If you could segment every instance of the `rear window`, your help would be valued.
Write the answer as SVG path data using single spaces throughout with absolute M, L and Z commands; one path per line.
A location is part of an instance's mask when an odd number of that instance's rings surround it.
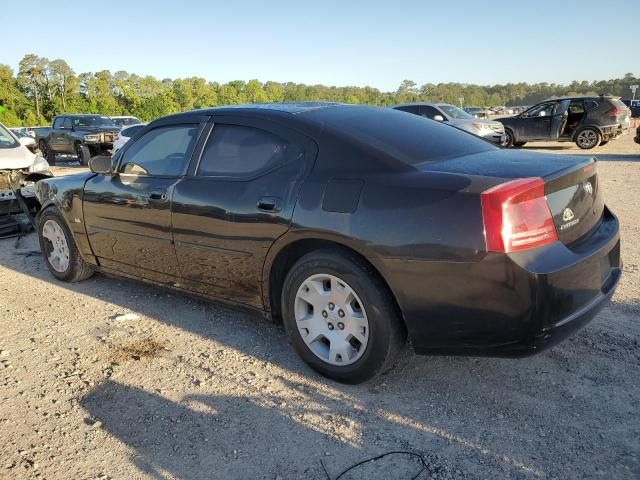
M 310 118 L 316 118 L 335 130 L 364 144 L 369 145 L 411 166 L 416 166 L 429 162 L 498 149 L 486 141 L 450 126 L 431 121 L 416 115 L 408 115 L 392 108 L 353 107 L 328 108 L 323 110 L 301 114 Z

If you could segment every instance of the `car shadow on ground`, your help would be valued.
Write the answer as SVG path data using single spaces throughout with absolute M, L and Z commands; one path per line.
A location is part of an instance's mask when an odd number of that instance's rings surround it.
M 133 462 L 152 477 L 201 478 L 237 478 L 245 463 L 264 465 L 264 478 L 274 478 L 277 471 L 285 478 L 325 478 L 318 459 L 325 458 L 330 475 L 355 462 L 387 450 L 405 449 L 424 453 L 435 478 L 465 478 L 454 473 L 461 470 L 474 478 L 531 478 L 562 477 L 563 466 L 543 461 L 548 448 L 546 436 L 553 435 L 555 446 L 562 445 L 562 455 L 580 463 L 589 472 L 588 461 L 610 462 L 611 452 L 584 448 L 583 431 L 594 427 L 579 417 L 568 418 L 576 408 L 575 394 L 581 395 L 579 410 L 598 411 L 604 398 L 580 393 L 575 386 L 585 379 L 575 376 L 582 369 L 562 348 L 522 361 L 513 360 L 442 357 L 417 357 L 406 350 L 393 370 L 364 385 L 348 386 L 332 383 L 308 369 L 288 345 L 282 328 L 249 314 L 174 293 L 161 294 L 163 290 L 131 281 L 96 275 L 83 283 L 71 284 L 56 281 L 47 271 L 32 235 L 18 243 L 18 249 L 2 266 L 77 294 L 91 296 L 167 325 L 193 334 L 233 350 L 256 362 L 276 365 L 269 377 L 283 386 L 281 392 L 265 392 L 228 371 L 194 357 L 176 359 L 176 377 L 183 368 L 237 387 L 238 395 L 188 394 L 176 400 L 106 377 L 81 399 L 82 407 L 111 434 L 135 451 Z M 364 468 L 374 470 L 373 478 L 410 478 L 417 466 L 414 459 L 393 457 Z M 312 449 L 292 467 L 291 452 L 300 452 L 298 445 L 314 445 Z M 581 337 L 569 341 L 570 348 L 586 352 L 592 347 Z M 268 430 L 255 431 L 253 418 L 267 419 Z M 269 458 L 254 458 L 252 450 L 262 450 L 269 444 Z M 13 248 L 13 240 L 0 241 L 0 248 Z M 564 388 L 550 388 L 550 380 L 565 383 Z M 366 471 L 358 471 L 358 478 L 367 478 Z M 521 448 L 522 439 L 528 439 L 526 449 Z M 127 361 L 117 368 L 127 369 Z M 546 431 L 541 439 L 541 423 Z

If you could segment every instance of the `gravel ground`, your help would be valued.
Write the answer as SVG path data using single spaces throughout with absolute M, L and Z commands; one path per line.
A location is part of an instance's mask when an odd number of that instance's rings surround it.
M 423 454 L 429 468 L 420 478 L 447 479 L 579 479 L 588 478 L 623 479 L 640 478 L 640 346 L 640 225 L 640 147 L 628 136 L 595 151 L 600 159 L 599 172 L 609 205 L 621 218 L 625 272 L 612 304 L 582 331 L 555 348 L 537 356 L 519 360 L 454 357 L 418 357 L 406 350 L 391 373 L 361 386 L 345 386 L 328 381 L 309 370 L 289 348 L 282 328 L 258 317 L 141 284 L 97 275 L 83 283 L 71 285 L 53 280 L 40 257 L 35 236 L 0 241 L 0 478 L 101 479 L 179 478 L 184 479 L 322 479 L 334 477 L 352 463 L 391 450 L 410 450 Z M 350 479 L 411 478 L 420 465 L 410 457 L 390 456 L 356 470 Z M 570 144 L 536 144 L 536 149 L 557 153 L 582 153 Z M 79 167 L 56 168 L 59 174 L 79 171 Z

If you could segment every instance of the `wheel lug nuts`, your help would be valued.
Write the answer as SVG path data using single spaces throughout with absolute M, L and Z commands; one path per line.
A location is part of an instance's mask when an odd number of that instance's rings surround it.
M 334 310 L 335 306 L 333 303 L 329 303 L 328 306 L 330 310 Z
M 328 316 L 328 314 L 326 310 L 323 310 L 322 313 L 323 318 L 327 318 Z
M 339 317 L 343 318 L 345 315 L 345 313 L 341 308 L 338 312 Z
M 334 330 L 334 325 L 331 323 L 328 324 L 328 329 L 330 330 Z
M 345 323 L 340 322 L 337 324 L 339 329 L 342 330 L 344 330 L 345 325 L 343 324 Z

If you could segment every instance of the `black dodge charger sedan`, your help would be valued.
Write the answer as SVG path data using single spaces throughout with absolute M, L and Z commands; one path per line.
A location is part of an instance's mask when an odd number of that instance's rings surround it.
M 335 380 L 356 383 L 389 368 L 408 335 L 418 353 L 523 356 L 553 345 L 592 319 L 612 295 L 621 273 L 618 220 L 605 205 L 594 159 L 504 150 L 452 128 L 392 109 L 325 103 L 255 105 L 208 109 L 161 118 L 140 130 L 114 157 L 93 157 L 89 173 L 40 181 L 36 191 L 43 208 L 39 216 L 39 237 L 48 268 L 59 280 L 80 281 L 96 271 L 130 277 L 266 312 L 270 317 L 282 320 L 293 347 L 312 368 Z

